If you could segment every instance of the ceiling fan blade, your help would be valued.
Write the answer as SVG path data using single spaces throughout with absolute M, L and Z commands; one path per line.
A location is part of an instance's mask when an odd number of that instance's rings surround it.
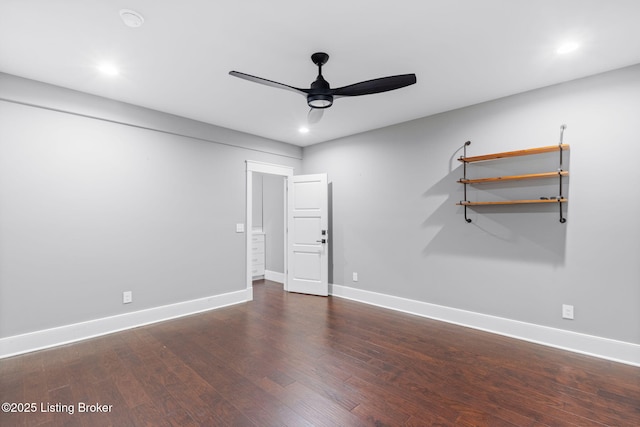
M 319 108 L 311 108 L 307 115 L 308 124 L 315 124 L 319 122 L 322 119 L 324 112 L 325 109 Z
M 337 97 L 344 96 L 355 96 L 379 93 L 397 89 L 414 84 L 417 80 L 415 74 L 406 74 L 402 75 L 398 75 L 380 78 L 361 82 L 339 88 L 334 89 L 331 91 L 333 95 Z
M 284 84 L 270 80 L 254 76 L 240 72 L 236 71 L 231 71 L 228 73 L 232 76 L 236 77 L 257 83 L 277 88 L 284 89 L 307 95 L 306 94 L 310 91 L 307 89 L 303 89 L 297 88 Z

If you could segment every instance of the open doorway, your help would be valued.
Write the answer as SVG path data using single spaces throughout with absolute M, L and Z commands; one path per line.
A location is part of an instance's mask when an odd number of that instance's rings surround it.
M 271 278 L 284 283 L 284 289 L 287 290 L 286 276 L 287 268 L 286 233 L 286 188 L 287 178 L 293 176 L 293 168 L 291 167 L 252 161 L 247 161 L 246 180 L 246 280 L 248 298 L 253 300 L 253 281 L 255 274 L 263 271 L 253 269 L 254 251 L 254 237 L 264 242 L 264 278 Z M 278 227 L 278 212 L 283 212 Z M 280 209 L 273 205 L 280 201 L 282 204 Z M 265 206 L 268 210 L 267 217 L 265 222 Z M 282 273 L 282 276 L 272 276 L 273 273 Z M 265 195 L 269 198 L 265 203 Z M 265 182 L 267 190 L 265 194 Z M 277 190 L 278 185 L 281 190 Z
M 253 173 L 253 181 L 252 190 L 253 194 L 252 213 L 252 255 L 251 260 L 253 281 L 264 279 L 284 284 L 285 280 L 284 260 L 285 252 L 285 220 L 286 216 L 285 203 L 285 177 L 277 175 L 258 173 Z
M 328 296 L 328 238 L 328 181 L 326 173 L 294 176 L 291 167 L 251 161 L 247 161 L 246 180 L 246 255 L 245 259 L 247 300 L 253 300 L 253 273 L 252 268 L 254 217 L 254 175 L 259 173 L 284 177 L 282 184 L 284 194 L 283 207 L 283 238 L 285 243 L 283 257 L 284 291 L 324 296 Z

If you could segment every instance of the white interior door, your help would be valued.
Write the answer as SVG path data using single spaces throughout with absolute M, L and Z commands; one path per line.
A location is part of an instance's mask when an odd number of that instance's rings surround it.
M 328 197 L 327 174 L 314 174 L 288 177 L 287 183 L 287 206 L 288 242 L 287 247 L 288 269 L 286 277 L 288 291 L 309 294 L 327 296 L 328 292 Z

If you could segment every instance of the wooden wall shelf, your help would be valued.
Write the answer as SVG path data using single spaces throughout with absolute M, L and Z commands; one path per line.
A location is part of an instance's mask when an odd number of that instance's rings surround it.
M 496 177 L 481 178 L 475 179 L 461 179 L 457 182 L 465 184 L 478 184 L 494 182 L 506 181 L 525 180 L 534 179 L 553 178 L 557 178 L 559 175 L 566 176 L 570 175 L 568 171 L 559 171 L 557 172 L 549 172 L 530 174 L 516 175 Z
M 550 152 L 554 152 L 562 150 L 569 150 L 570 146 L 567 144 L 558 144 L 560 145 L 547 146 L 520 150 L 496 153 L 484 155 L 467 157 L 465 156 L 459 158 L 458 160 L 466 163 L 470 163 L 482 161 L 495 160 L 505 158 L 540 154 Z
M 562 179 L 569 176 L 569 172 L 562 169 L 563 161 L 563 152 L 569 150 L 569 145 L 562 142 L 564 130 L 566 129 L 566 125 L 561 125 L 560 142 L 558 145 L 538 147 L 528 149 L 495 153 L 470 157 L 466 156 L 466 148 L 471 142 L 467 141 L 464 146 L 464 155 L 457 159 L 464 163 L 464 177 L 457 181 L 464 185 L 464 200 L 456 204 L 465 207 L 465 219 L 468 223 L 472 221 L 467 216 L 467 207 L 498 205 L 537 204 L 544 204 L 555 203 L 559 206 L 560 222 L 563 223 L 567 220 L 563 217 L 562 204 L 568 201 L 562 194 Z M 467 200 L 467 185 L 480 184 L 488 184 L 507 181 L 517 181 L 539 179 L 548 179 L 551 178 L 557 178 L 559 183 L 559 192 L 557 198 L 549 198 L 514 200 L 490 201 L 471 201 Z M 550 152 L 559 152 L 559 167 L 556 171 L 480 178 L 467 179 L 467 164 L 477 162 L 496 160 L 507 158 L 540 154 Z
M 456 204 L 462 206 L 477 206 L 500 205 L 528 204 L 551 203 L 564 203 L 568 201 L 565 197 L 561 199 L 535 199 L 515 200 L 493 201 L 480 201 L 476 202 L 468 201 L 462 201 Z

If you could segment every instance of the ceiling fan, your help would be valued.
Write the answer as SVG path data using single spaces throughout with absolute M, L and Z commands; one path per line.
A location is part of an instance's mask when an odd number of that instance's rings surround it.
M 349 96 L 358 96 L 379 93 L 397 89 L 417 83 L 415 74 L 407 74 L 384 77 L 365 81 L 334 89 L 330 88 L 330 84 L 326 81 L 322 75 L 322 66 L 328 62 L 329 55 L 322 52 L 312 54 L 311 59 L 318 67 L 318 76 L 309 89 L 298 88 L 266 79 L 235 71 L 230 71 L 229 74 L 239 78 L 273 87 L 289 90 L 306 96 L 308 105 L 311 109 L 309 112 L 309 123 L 316 123 L 322 116 L 324 109 L 329 108 L 333 103 L 334 98 Z

